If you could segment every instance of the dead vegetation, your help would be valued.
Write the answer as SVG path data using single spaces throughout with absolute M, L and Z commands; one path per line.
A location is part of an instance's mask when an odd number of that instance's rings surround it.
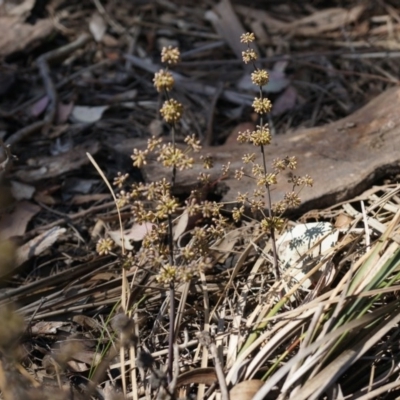
M 400 14 L 396 1 L 350 1 L 342 8 L 341 2 L 287 1 L 272 4 L 229 1 L 195 3 L 183 0 L 144 2 L 115 1 L 67 2 L 52 0 L 44 4 L 27 0 L 17 5 L 8 1 L 0 6 L 0 131 L 4 155 L 0 168 L 0 267 L 1 280 L 0 299 L 0 388 L 4 399 L 51 398 L 138 398 L 185 397 L 234 399 L 389 399 L 398 396 L 398 382 L 400 198 L 396 175 L 399 171 L 398 146 L 398 67 Z M 148 258 L 132 260 L 121 249 L 139 254 L 146 229 L 134 223 L 131 205 L 121 205 L 119 214 L 105 182 L 86 155 L 91 153 L 104 177 L 111 181 L 119 171 L 129 173 L 128 184 L 161 179 L 165 172 L 153 161 L 140 171 L 132 166 L 132 148 L 143 149 L 152 134 L 166 143 L 171 139 L 169 127 L 160 118 L 161 97 L 152 85 L 153 73 L 159 70 L 161 47 L 179 45 L 182 60 L 174 69 L 174 96 L 186 106 L 176 137 L 178 147 L 192 133 L 217 160 L 214 181 L 205 194 L 210 200 L 224 201 L 224 216 L 229 220 L 223 236 L 209 245 L 206 266 L 189 281 L 174 286 L 174 367 L 166 371 L 171 355 L 170 287 L 156 279 L 160 269 Z M 227 176 L 219 181 L 221 164 L 237 162 L 246 149 L 235 142 L 238 132 L 253 128 L 259 122 L 251 107 L 255 92 L 249 78 L 251 70 L 242 64 L 241 33 L 253 30 L 261 66 L 269 70 L 270 82 L 264 91 L 275 106 L 267 118 L 275 144 L 267 148 L 267 157 L 297 155 L 302 172 L 311 174 L 317 183 L 309 193 L 301 193 L 307 207 L 287 221 L 277 240 L 281 277 L 276 280 L 269 238 L 260 228 L 259 219 L 250 217 L 238 224 L 231 220 L 232 207 L 227 207 L 244 185 Z M 198 161 L 193 169 L 177 175 L 175 194 L 183 204 L 196 183 Z M 174 240 L 183 247 L 194 222 L 179 208 L 174 214 Z M 99 256 L 98 240 L 110 238 L 118 245 Z M 330 208 L 310 210 L 319 204 Z M 272 195 L 282 197 L 278 189 Z

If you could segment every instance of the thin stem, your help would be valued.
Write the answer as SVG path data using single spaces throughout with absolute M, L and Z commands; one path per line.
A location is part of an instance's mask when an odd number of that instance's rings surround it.
M 170 326 L 169 330 L 168 353 L 168 381 L 171 382 L 173 378 L 174 352 L 175 330 L 175 282 L 171 281 L 169 285 L 170 307 L 169 312 Z M 168 218 L 168 236 L 169 258 L 170 265 L 173 266 L 175 265 L 174 255 L 173 228 L 172 217 L 169 213 Z M 171 124 L 171 131 L 173 151 L 175 152 L 176 148 L 175 129 L 175 124 Z M 176 167 L 177 166 L 173 165 L 171 181 L 171 193 L 175 185 L 176 179 Z M 165 96 L 169 101 L 169 96 L 167 91 L 165 91 Z
M 169 336 L 168 355 L 169 353 L 168 362 L 168 381 L 171 382 L 173 378 L 174 351 L 175 329 L 175 284 L 172 280 L 169 285 L 170 301 L 170 321 Z
M 175 124 L 172 124 L 171 127 L 172 144 L 174 152 L 175 152 L 176 148 L 176 140 L 175 135 L 176 129 Z M 173 165 L 171 183 L 171 187 L 172 189 L 175 185 L 176 179 L 176 165 Z M 170 100 L 170 95 L 169 97 L 168 91 L 164 90 L 165 99 Z M 172 233 L 172 230 L 171 232 L 168 233 Z
M 273 256 L 274 264 L 274 268 L 276 279 L 280 279 L 280 274 L 278 260 L 278 256 L 276 244 L 275 230 L 273 225 L 270 230 L 272 245 Z M 273 216 L 271 193 L 270 189 L 270 185 L 266 185 L 267 198 L 267 202 L 269 218 L 272 220 Z M 266 157 L 264 147 L 265 146 L 261 145 L 261 151 L 263 163 L 263 166 L 265 177 L 267 174 Z M 260 125 L 262 128 L 264 123 L 262 116 L 260 116 Z M 260 88 L 260 98 L 263 98 L 262 86 Z
M 175 130 L 175 124 L 171 126 L 172 140 L 172 142 L 174 153 L 176 149 Z M 176 166 L 174 163 L 172 171 L 171 190 L 175 185 L 176 181 Z M 172 229 L 171 231 L 171 236 L 172 234 Z

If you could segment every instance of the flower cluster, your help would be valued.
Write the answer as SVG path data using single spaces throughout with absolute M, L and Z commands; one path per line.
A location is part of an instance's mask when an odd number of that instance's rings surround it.
M 209 260 L 212 244 L 226 233 L 229 222 L 222 214 L 222 205 L 204 199 L 201 190 L 193 192 L 183 205 L 174 194 L 174 178 L 170 181 L 164 178 L 156 182 L 128 184 L 128 175 L 119 174 L 114 180 L 114 185 L 120 190 L 117 197 L 119 207 L 131 205 L 133 223 L 147 227 L 148 231 L 142 241 L 140 250 L 131 254 L 124 265 L 151 265 L 158 270 L 156 278 L 160 283 L 166 284 L 187 281 L 200 269 L 204 268 Z M 192 168 L 194 164 L 192 154 L 201 151 L 201 144 L 195 135 L 188 135 L 180 145 L 176 143 L 174 133 L 183 113 L 183 106 L 170 96 L 174 83 L 173 75 L 168 68 L 180 61 L 179 49 L 169 47 L 162 50 L 161 58 L 166 67 L 155 73 L 153 81 L 156 90 L 164 95 L 165 100 L 161 106 L 160 113 L 164 120 L 171 128 L 172 142 L 165 143 L 162 138 L 152 136 L 144 149 L 134 149 L 132 156 L 133 166 L 140 168 L 147 165 L 150 159 L 155 160 L 173 172 L 186 170 Z M 205 224 L 201 229 L 196 226 L 184 232 L 186 245 L 177 247 L 173 220 L 179 221 L 187 216 L 192 220 L 198 220 Z M 112 242 L 108 239 L 102 239 L 98 244 L 98 253 L 108 254 L 112 248 Z M 207 156 L 199 158 L 207 169 L 212 167 L 212 159 Z M 202 173 L 199 177 L 200 186 L 210 182 L 210 175 Z M 229 163 L 222 168 L 224 175 L 229 171 Z
M 195 135 L 189 135 L 179 145 L 175 139 L 175 134 L 183 115 L 183 105 L 172 97 L 175 76 L 168 69 L 180 61 L 179 49 L 172 47 L 163 48 L 161 57 L 164 67 L 155 73 L 153 81 L 155 88 L 165 99 L 160 108 L 160 114 L 170 129 L 172 140 L 168 144 L 160 137 L 152 137 L 148 140 L 147 147 L 133 150 L 132 158 L 133 166 L 141 168 L 152 160 L 171 170 L 173 176 L 170 181 L 164 178 L 156 182 L 128 184 L 128 174 L 119 174 L 114 180 L 114 185 L 118 189 L 117 200 L 120 207 L 130 205 L 133 223 L 146 227 L 147 231 L 139 247 L 124 261 L 124 266 L 151 266 L 157 270 L 156 278 L 160 283 L 168 285 L 172 283 L 189 281 L 198 271 L 210 263 L 213 245 L 224 236 L 232 223 L 241 221 L 249 209 L 258 217 L 260 230 L 270 234 L 273 239 L 275 230 L 282 229 L 284 222 L 282 215 L 289 208 L 299 207 L 301 201 L 299 194 L 303 187 L 312 185 L 312 178 L 307 175 L 303 177 L 294 175 L 297 164 L 296 157 L 275 158 L 268 169 L 264 147 L 270 145 L 273 139 L 269 126 L 265 121 L 265 116 L 272 111 L 272 102 L 264 96 L 263 87 L 269 83 L 268 71 L 256 67 L 257 52 L 249 46 L 255 39 L 254 33 L 246 33 L 241 36 L 241 40 L 247 47 L 243 54 L 243 61 L 255 66 L 251 76 L 251 82 L 260 89 L 251 106 L 260 119 L 255 128 L 239 132 L 237 140 L 241 143 L 248 143 L 259 149 L 259 156 L 256 151 L 244 154 L 242 158 L 243 166 L 234 171 L 235 178 L 239 180 L 249 177 L 255 181 L 253 193 L 237 193 L 237 206 L 231 210 L 231 218 L 227 218 L 228 213 L 224 213 L 222 203 L 206 201 L 205 190 L 213 184 L 211 174 L 201 172 L 198 177 L 199 185 L 184 202 L 176 192 L 175 173 L 192 168 L 195 162 L 192 154 L 201 151 L 201 145 Z M 271 191 L 285 172 L 289 175 L 292 188 L 282 199 L 274 204 L 271 203 Z M 97 245 L 98 254 L 108 254 L 112 251 L 114 244 L 110 239 L 101 239 Z M 213 168 L 212 158 L 205 155 L 199 157 L 205 169 Z M 221 180 L 229 173 L 230 163 L 221 166 Z
M 242 217 L 245 211 L 245 205 L 249 206 L 253 212 L 260 212 L 263 217 L 261 224 L 262 230 L 269 231 L 283 227 L 283 222 L 281 215 L 289 208 L 297 207 L 301 202 L 298 192 L 295 191 L 295 187 L 312 186 L 312 179 L 307 175 L 304 177 L 297 177 L 293 176 L 290 181 L 293 185 L 293 190 L 285 195 L 281 201 L 275 204 L 265 204 L 265 198 L 270 200 L 271 196 L 270 191 L 271 187 L 278 184 L 278 175 L 287 169 L 291 170 L 295 170 L 297 165 L 297 160 L 293 157 L 278 158 L 273 160 L 271 173 L 267 171 L 266 166 L 264 147 L 271 143 L 272 137 L 268 124 L 264 123 L 263 117 L 271 111 L 272 107 L 271 101 L 265 97 L 262 89 L 269 81 L 269 76 L 267 70 L 256 68 L 257 53 L 249 46 L 255 39 L 254 33 L 246 33 L 241 36 L 241 42 L 247 45 L 247 49 L 242 54 L 244 63 L 253 63 L 255 69 L 251 75 L 252 83 L 259 87 L 259 94 L 254 100 L 252 105 L 255 113 L 260 116 L 260 122 L 253 131 L 249 130 L 238 133 L 238 143 L 250 143 L 261 149 L 261 161 L 260 164 L 255 153 L 244 154 L 242 159 L 245 166 L 250 165 L 250 171 L 247 173 L 244 167 L 235 171 L 235 178 L 241 179 L 245 176 L 251 176 L 256 182 L 257 187 L 251 196 L 248 193 L 244 194 L 238 194 L 237 199 L 239 206 L 234 208 L 233 213 L 233 219 L 238 222 Z M 264 213 L 266 206 L 269 212 L 267 217 Z

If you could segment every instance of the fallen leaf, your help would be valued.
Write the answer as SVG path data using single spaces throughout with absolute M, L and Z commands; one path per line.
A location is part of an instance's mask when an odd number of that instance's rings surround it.
M 321 33 L 338 29 L 343 29 L 345 25 L 353 23 L 357 21 L 365 9 L 365 5 L 357 5 L 351 8 L 329 8 L 317 11 L 306 17 L 297 19 L 297 20 L 289 24 L 288 28 L 291 32 L 293 34 L 305 36 L 316 36 L 321 35 Z
M 56 226 L 48 231 L 41 234 L 37 236 L 18 248 L 16 252 L 15 269 L 16 269 L 31 258 L 40 254 L 52 246 L 56 242 L 58 238 L 66 232 L 66 229 Z
M 48 96 L 44 96 L 33 104 L 30 109 L 30 115 L 34 117 L 37 117 L 43 113 L 46 109 L 49 103 L 49 99 Z
M 182 234 L 186 232 L 190 216 L 189 217 L 189 213 L 187 209 L 185 209 L 183 213 L 179 216 L 177 221 L 174 227 L 173 228 L 173 240 L 176 241 L 179 239 Z
M 57 111 L 56 120 L 57 124 L 62 124 L 66 122 L 71 114 L 74 106 L 73 102 L 68 103 L 58 102 L 57 107 Z
M 253 397 L 264 384 L 264 381 L 260 380 L 255 380 L 251 380 L 243 381 L 235 385 L 229 392 L 229 396 L 231 400 L 251 400 Z
M 58 176 L 67 172 L 69 172 L 89 163 L 89 160 L 85 153 L 96 154 L 100 148 L 99 142 L 88 142 L 81 145 L 76 146 L 69 151 L 55 156 L 44 157 L 42 156 L 28 160 L 31 169 L 15 171 L 14 176 L 20 180 L 27 182 L 37 181 L 43 179 Z
M 24 22 L 24 20 L 19 16 L 7 16 L 3 17 L 0 17 L 0 57 L 4 57 L 12 53 L 23 50 L 28 47 L 31 52 L 36 45 L 42 43 L 41 39 L 50 37 L 55 27 L 53 21 L 50 19 L 40 19 L 33 25 Z
M 57 321 L 39 321 L 30 327 L 30 332 L 34 335 L 53 335 L 57 333 L 59 328 L 67 324 L 65 322 Z
M 130 241 L 138 242 L 143 240 L 146 235 L 153 229 L 154 224 L 147 222 L 143 224 L 134 224 L 130 229 L 123 231 L 124 248 L 127 250 L 133 250 L 133 247 Z M 118 246 L 122 247 L 121 233 L 120 229 L 115 231 L 109 231 L 108 234 L 111 238 Z
M 12 212 L 7 214 L 3 214 L 0 218 L 0 240 L 6 240 L 12 237 L 24 235 L 28 224 L 34 215 L 36 215 L 41 209 L 40 207 L 30 202 L 26 201 L 19 201 L 16 205 Z
M 300 281 L 308 272 L 313 265 L 309 260 L 316 259 L 336 244 L 338 239 L 338 231 L 333 229 L 333 225 L 326 222 L 314 222 L 316 223 L 299 224 L 288 230 L 279 237 L 277 241 L 277 245 L 279 257 L 283 270 L 289 270 L 290 267 L 295 267 L 292 276 L 296 281 Z M 313 284 L 317 283 L 321 274 L 325 268 L 324 264 L 317 273 L 312 275 L 303 283 L 303 287 L 308 288 Z M 308 255 L 303 261 L 299 261 L 304 255 Z
M 347 230 L 353 222 L 354 220 L 355 219 L 346 214 L 342 213 L 338 215 L 335 220 L 335 227 L 343 232 Z
M 98 330 L 99 326 L 98 322 L 94 319 L 88 316 L 80 314 L 76 315 L 74 315 L 71 320 L 78 324 L 85 330 Z
M 93 191 L 93 186 L 99 183 L 99 179 L 85 179 L 77 177 L 69 177 L 64 180 L 62 185 L 63 191 L 63 192 L 68 193 L 74 193 L 87 194 Z
M 77 123 L 93 123 L 98 121 L 101 119 L 104 112 L 106 110 L 110 107 L 108 106 L 92 106 L 94 107 L 86 106 L 74 106 L 74 107 L 70 116 L 71 121 Z
M 89 23 L 89 29 L 93 36 L 96 42 L 101 42 L 106 31 L 107 30 L 107 26 L 102 16 L 98 13 L 94 13 Z
M 20 200 L 30 200 L 35 192 L 35 187 L 25 183 L 20 182 L 13 180 L 10 181 L 11 187 L 11 192 L 15 200 L 19 201 Z

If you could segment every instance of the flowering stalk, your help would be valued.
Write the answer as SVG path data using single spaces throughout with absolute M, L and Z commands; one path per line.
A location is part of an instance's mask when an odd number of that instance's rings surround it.
M 172 166 L 171 190 L 175 186 L 176 178 L 177 162 L 176 157 L 179 153 L 176 148 L 176 140 L 175 136 L 176 128 L 176 124 L 182 117 L 183 106 L 177 101 L 169 97 L 169 92 L 172 88 L 174 84 L 174 79 L 171 73 L 168 69 L 168 65 L 174 65 L 178 63 L 180 59 L 180 54 L 179 49 L 170 46 L 162 49 L 161 58 L 162 62 L 167 64 L 166 70 L 162 70 L 155 74 L 154 80 L 154 84 L 157 90 L 163 92 L 166 99 L 160 111 L 165 121 L 170 124 L 171 128 L 172 144 L 172 152 L 170 161 Z M 175 279 L 171 279 L 169 283 L 170 305 L 170 320 L 169 339 L 168 352 L 169 356 L 168 361 L 168 373 L 169 383 L 173 378 L 174 351 L 173 346 L 175 338 Z M 172 213 L 168 211 L 167 215 L 168 231 L 168 235 L 169 261 L 172 269 L 175 265 L 174 255 L 173 232 Z
M 241 53 L 245 64 L 250 63 L 255 67 L 251 77 L 252 83 L 259 87 L 259 96 L 255 98 L 252 105 L 254 110 L 259 116 L 259 124 L 254 131 L 239 132 L 238 141 L 242 143 L 248 142 L 260 148 L 262 159 L 262 165 L 257 164 L 255 154 L 245 154 L 242 161 L 246 164 L 251 164 L 252 168 L 251 172 L 252 176 L 257 182 L 257 186 L 265 188 L 265 192 L 258 189 L 254 190 L 253 198 L 249 199 L 248 194 L 238 194 L 237 201 L 243 205 L 239 208 L 235 208 L 233 212 L 233 218 L 238 221 L 244 212 L 244 203 L 250 203 L 252 211 L 261 213 L 263 217 L 260 224 L 261 228 L 271 235 L 274 264 L 274 269 L 277 280 L 280 278 L 279 265 L 275 236 L 276 230 L 283 228 L 283 220 L 281 216 L 288 207 L 297 207 L 300 203 L 300 199 L 294 190 L 295 186 L 312 186 L 312 179 L 307 175 L 304 177 L 298 177 L 294 176 L 290 179 L 293 184 L 293 191 L 285 194 L 284 200 L 272 205 L 271 192 L 271 186 L 277 184 L 277 180 L 278 174 L 287 168 L 291 170 L 296 169 L 297 163 L 295 157 L 287 157 L 283 159 L 274 159 L 272 167 L 274 172 L 268 172 L 266 161 L 265 146 L 271 144 L 271 134 L 268 125 L 264 121 L 264 116 L 270 112 L 272 108 L 271 102 L 268 98 L 264 97 L 263 88 L 269 81 L 269 76 L 266 70 L 258 68 L 255 63 L 258 57 L 255 51 L 249 46 L 256 38 L 253 33 L 246 33 L 241 36 L 241 42 L 247 44 L 247 49 Z M 241 179 L 245 174 L 243 168 L 235 173 L 236 179 Z M 264 214 L 265 205 L 263 199 L 266 198 L 267 202 L 266 206 L 268 215 Z
M 247 44 L 247 50 L 242 53 L 243 60 L 246 64 L 250 62 L 253 63 L 254 71 L 251 75 L 252 82 L 259 87 L 259 97 L 254 99 L 253 106 L 255 112 L 260 116 L 258 129 L 252 133 L 252 142 L 260 147 L 263 165 L 263 172 L 265 180 L 265 185 L 267 197 L 267 205 L 269 221 L 274 221 L 274 213 L 272 207 L 271 192 L 270 188 L 271 184 L 276 182 L 276 176 L 271 176 L 268 180 L 268 174 L 264 146 L 270 144 L 271 140 L 271 135 L 267 124 L 264 124 L 264 115 L 270 112 L 272 107 L 271 101 L 265 97 L 262 89 L 269 81 L 269 76 L 267 71 L 262 69 L 258 69 L 255 63 L 257 56 L 254 50 L 250 48 L 249 44 L 255 40 L 254 33 L 246 33 L 241 36 L 241 42 Z M 270 232 L 272 243 L 273 256 L 276 279 L 280 278 L 278 259 L 275 236 L 275 228 L 274 223 L 270 223 Z

